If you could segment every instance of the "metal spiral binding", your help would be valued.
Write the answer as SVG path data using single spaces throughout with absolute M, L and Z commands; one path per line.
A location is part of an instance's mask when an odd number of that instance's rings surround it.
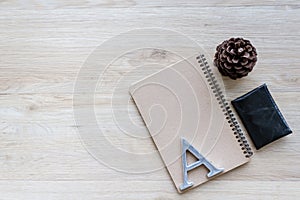
M 248 158 L 253 155 L 253 153 L 250 146 L 249 145 L 247 140 L 244 135 L 243 131 L 241 130 L 240 126 L 224 96 L 218 83 L 204 55 L 199 55 L 201 56 L 197 56 L 198 63 L 200 63 L 200 66 L 205 75 L 206 78 L 214 94 L 218 101 L 223 112 L 226 117 L 226 119 L 232 128 L 232 130 L 243 151 L 243 152 L 247 158 Z

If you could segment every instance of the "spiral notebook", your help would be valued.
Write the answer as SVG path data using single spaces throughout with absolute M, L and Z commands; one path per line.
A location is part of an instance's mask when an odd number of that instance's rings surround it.
M 186 191 L 225 173 L 249 161 L 252 151 L 229 105 L 226 101 L 217 77 L 214 74 L 213 70 L 208 63 L 204 55 L 194 55 L 189 58 L 179 62 L 145 78 L 133 84 L 130 88 L 130 93 L 143 119 L 167 169 L 179 193 Z

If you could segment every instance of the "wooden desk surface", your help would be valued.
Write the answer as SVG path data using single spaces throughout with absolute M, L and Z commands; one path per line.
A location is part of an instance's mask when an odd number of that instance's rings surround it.
M 250 0 L 235 1 L 231 0 L 191 0 L 187 2 L 175 0 L 158 1 L 134 0 L 121 1 L 103 0 L 99 2 L 92 0 L 59 1 L 55 0 L 21 0 L 9 1 L 1 0 L 0 5 L 0 111 L 1 115 L 0 132 L 0 199 L 6 200 L 17 199 L 88 199 L 238 199 L 298 199 L 300 195 L 300 122 L 300 56 L 300 2 L 296 0 L 277 1 L 269 0 L 254 1 Z M 181 32 L 197 41 L 212 55 L 217 44 L 232 36 L 242 36 L 251 40 L 258 50 L 259 60 L 253 72 L 246 78 L 236 81 L 224 78 L 228 98 L 232 99 L 263 83 L 267 83 L 277 103 L 294 133 L 266 147 L 257 153 L 250 163 L 182 195 L 178 195 L 165 168 L 152 173 L 135 175 L 118 172 L 101 164 L 87 152 L 80 139 L 73 113 L 73 90 L 78 71 L 94 49 L 109 38 L 132 29 L 144 27 L 161 27 Z M 142 142 L 123 136 L 113 136 L 114 145 L 134 151 L 146 151 L 155 147 L 150 139 Z M 132 54 L 131 61 L 138 62 L 141 55 Z M 113 123 L 106 123 L 107 130 L 115 130 Z M 99 98 L 97 102 L 98 107 L 107 103 Z M 150 54 L 145 55 L 151 58 L 154 54 Z M 161 56 L 162 63 L 165 57 Z

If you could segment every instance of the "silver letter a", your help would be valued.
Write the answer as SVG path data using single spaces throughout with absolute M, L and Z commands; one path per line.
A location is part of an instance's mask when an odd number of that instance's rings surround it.
M 209 178 L 223 172 L 224 169 L 221 168 L 219 169 L 214 166 L 191 145 L 183 138 L 181 138 L 182 146 L 182 156 L 183 176 L 183 183 L 180 187 L 181 192 L 182 191 L 193 186 L 193 182 L 188 181 L 188 171 L 189 171 L 198 167 L 202 165 L 202 164 L 209 170 L 209 174 L 208 172 L 207 176 Z M 187 161 L 186 152 L 187 150 L 195 156 L 198 160 L 195 162 L 189 165 L 188 166 Z

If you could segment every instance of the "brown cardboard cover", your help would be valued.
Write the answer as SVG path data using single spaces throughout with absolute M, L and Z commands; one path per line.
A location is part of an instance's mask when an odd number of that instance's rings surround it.
M 181 143 L 182 136 L 192 145 L 209 161 L 217 168 L 224 168 L 224 173 L 245 163 L 250 159 L 245 157 L 229 123 L 228 123 L 224 114 L 207 80 L 196 59 L 196 54 L 189 58 L 179 62 L 143 79 L 131 86 L 130 92 L 161 156 L 164 163 L 167 168 L 179 193 L 179 187 L 183 182 L 183 176 L 181 156 L 182 152 Z M 188 173 L 188 179 L 194 183 L 193 188 L 211 179 L 205 175 L 209 172 L 203 165 Z

